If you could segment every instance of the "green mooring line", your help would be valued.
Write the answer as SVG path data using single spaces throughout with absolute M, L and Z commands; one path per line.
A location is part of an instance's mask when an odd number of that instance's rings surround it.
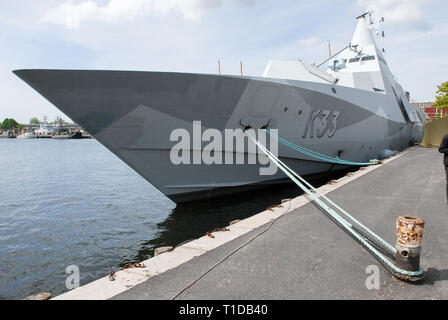
M 362 166 L 374 165 L 378 164 L 378 160 L 374 159 L 367 163 L 354 162 L 341 159 L 337 157 L 331 157 L 303 147 L 297 145 L 285 139 L 280 137 L 273 134 L 267 129 L 262 129 L 267 133 L 278 141 L 292 149 L 297 151 L 310 157 L 318 159 L 326 162 L 345 165 Z
M 313 191 L 319 194 L 319 196 L 326 200 L 359 225 L 383 244 L 388 250 L 396 251 L 396 249 L 368 228 L 362 224 L 313 187 L 304 179 L 281 161 L 278 157 L 273 154 L 262 144 L 251 135 L 247 133 L 252 140 L 268 157 L 276 165 L 292 180 L 326 212 L 338 222 L 343 227 L 346 232 L 350 234 L 356 239 L 373 255 L 385 266 L 387 270 L 400 276 L 407 277 L 420 277 L 424 274 L 421 268 L 417 271 L 409 271 L 401 269 L 396 266 L 380 252 L 369 243 L 364 237 L 360 235 L 353 229 L 351 224 L 337 213 L 312 192 Z M 303 184 L 299 180 L 303 182 L 311 188 L 310 190 Z

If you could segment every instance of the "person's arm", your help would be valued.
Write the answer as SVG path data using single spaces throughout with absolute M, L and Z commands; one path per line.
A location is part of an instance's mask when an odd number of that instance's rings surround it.
M 441 145 L 439 147 L 439 152 L 442 153 L 448 153 L 448 134 L 447 136 L 446 134 L 442 140 Z

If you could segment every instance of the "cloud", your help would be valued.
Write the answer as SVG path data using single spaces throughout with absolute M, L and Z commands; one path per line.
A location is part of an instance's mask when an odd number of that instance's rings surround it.
M 308 38 L 299 40 L 299 46 L 303 48 L 314 48 L 320 45 L 321 43 L 321 41 L 316 37 L 312 37 Z
M 383 16 L 388 24 L 410 28 L 425 31 L 430 29 L 429 23 L 425 18 L 423 7 L 435 1 L 433 0 L 357 0 L 355 4 L 359 7 L 363 7 L 368 10 L 372 9 L 379 15 Z
M 165 15 L 172 12 L 180 13 L 185 20 L 196 20 L 200 19 L 202 15 L 209 11 L 222 6 L 225 0 L 125 0 L 110 0 L 104 5 L 100 5 L 96 2 L 92 0 L 84 0 L 80 2 L 76 2 L 69 0 L 48 12 L 40 21 L 44 23 L 52 23 L 64 25 L 69 29 L 81 29 L 81 21 L 97 21 L 113 23 L 120 23 L 133 20 L 139 16 L 148 15 Z M 253 6 L 260 0 L 232 0 L 232 3 L 238 6 Z
M 300 60 L 308 61 L 310 63 L 316 60 L 323 60 L 328 54 L 328 41 L 322 39 L 318 37 L 312 36 L 313 37 L 303 38 L 298 40 L 298 42 L 293 43 L 289 49 L 281 48 L 284 50 L 288 50 L 293 52 L 296 51 L 299 55 Z

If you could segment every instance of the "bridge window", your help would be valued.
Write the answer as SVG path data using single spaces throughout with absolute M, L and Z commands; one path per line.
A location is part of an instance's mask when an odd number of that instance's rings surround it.
M 373 56 L 366 56 L 362 58 L 362 62 L 363 61 L 375 60 L 375 56 L 371 55 Z
M 358 57 L 356 58 L 351 58 L 349 61 L 349 63 L 359 62 L 360 60 L 360 58 Z

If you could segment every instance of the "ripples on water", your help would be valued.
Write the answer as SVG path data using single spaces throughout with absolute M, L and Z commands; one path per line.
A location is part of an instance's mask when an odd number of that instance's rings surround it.
M 55 296 L 67 291 L 65 284 L 66 277 L 65 268 L 70 265 L 79 265 L 82 285 L 107 275 L 112 268 L 116 270 L 128 262 L 139 262 L 151 257 L 155 248 L 168 245 L 175 246 L 185 241 L 199 237 L 216 227 L 225 227 L 232 220 L 245 218 L 264 210 L 270 205 L 279 203 L 281 199 L 299 195 L 296 187 L 285 187 L 232 196 L 232 202 L 225 198 L 200 204 L 176 205 L 95 140 L 32 140 L 0 139 L 0 274 L 0 299 L 21 299 L 29 295 L 44 291 L 50 292 Z

